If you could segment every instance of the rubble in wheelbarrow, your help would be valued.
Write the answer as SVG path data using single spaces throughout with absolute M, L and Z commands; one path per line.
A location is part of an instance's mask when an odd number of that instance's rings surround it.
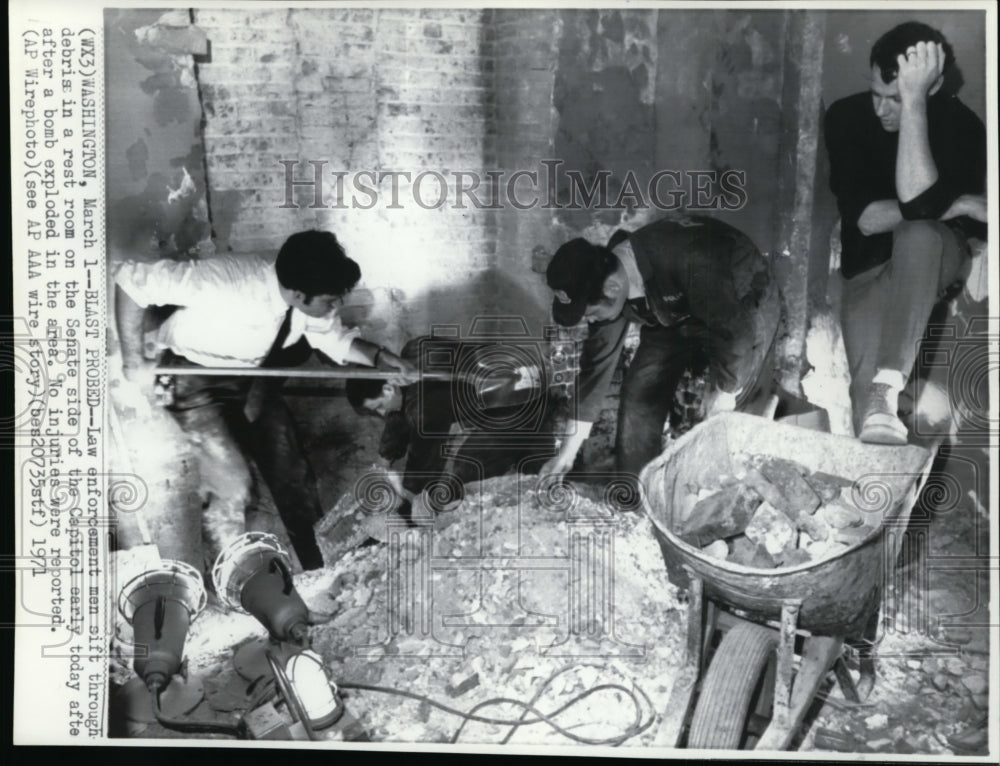
M 733 461 L 734 473 L 721 475 L 713 488 L 688 485 L 688 500 L 675 518 L 674 531 L 683 541 L 702 549 L 706 556 L 754 568 L 770 569 L 800 565 L 831 557 L 858 544 L 868 537 L 878 524 L 878 518 L 869 518 L 855 504 L 851 479 L 809 469 L 795 461 L 763 455 L 735 455 Z

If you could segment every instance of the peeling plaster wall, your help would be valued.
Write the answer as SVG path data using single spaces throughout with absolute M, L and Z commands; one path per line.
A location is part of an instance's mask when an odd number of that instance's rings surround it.
M 105 92 L 106 107 L 107 217 L 109 250 L 112 257 L 155 257 L 183 255 L 204 246 L 210 235 L 206 202 L 201 117 L 193 55 L 205 51 L 205 36 L 190 23 L 189 12 L 151 9 L 108 10 L 105 17 L 107 86 Z
M 563 162 L 557 196 L 561 204 L 573 205 L 569 182 L 562 173 L 578 171 L 589 188 L 601 170 L 610 172 L 607 188 L 608 198 L 612 203 L 618 199 L 629 172 L 633 172 L 644 190 L 653 173 L 655 152 L 654 81 L 657 66 L 656 25 L 657 12 L 652 10 L 587 10 L 563 12 L 564 29 L 558 54 L 554 101 L 560 120 L 555 140 L 555 157 Z M 584 229 L 596 219 L 610 225 L 617 223 L 623 215 L 615 211 L 561 209 L 557 217 L 569 228 Z
M 489 20 L 492 30 L 495 61 L 492 100 L 496 122 L 495 153 L 497 168 L 509 174 L 523 169 L 540 171 L 539 160 L 557 157 L 555 146 L 558 118 L 553 102 L 556 79 L 556 62 L 565 27 L 561 12 L 551 10 L 539 10 L 528 13 L 518 10 L 494 10 Z M 549 320 L 550 294 L 544 280 L 544 270 L 551 254 L 562 243 L 561 230 L 552 211 L 538 207 L 528 210 L 505 209 L 497 212 L 498 235 L 495 268 L 491 275 L 494 290 L 490 307 L 497 313 L 523 316 L 533 337 L 538 337 Z
M 105 11 L 106 89 L 106 225 L 109 262 L 125 258 L 152 260 L 164 257 L 184 259 L 212 252 L 205 188 L 201 114 L 194 68 L 194 55 L 206 52 L 206 37 L 191 24 L 188 11 L 140 9 Z M 108 456 L 112 471 L 122 477 L 121 486 L 133 490 L 138 513 L 119 513 L 115 544 L 124 550 L 154 540 L 162 556 L 201 566 L 201 480 L 187 440 L 171 416 L 134 391 L 138 399 L 130 399 L 121 388 L 112 390 L 111 437 Z M 120 358 L 116 341 L 111 338 L 108 361 L 113 381 Z

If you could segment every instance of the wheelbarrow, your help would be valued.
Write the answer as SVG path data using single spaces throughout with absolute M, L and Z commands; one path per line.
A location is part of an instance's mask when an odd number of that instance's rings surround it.
M 845 643 L 875 639 L 884 573 L 893 569 L 911 511 L 931 467 L 935 450 L 917 446 L 901 447 L 866 445 L 853 438 L 822 433 L 748 414 L 726 412 L 697 425 L 646 466 L 641 473 L 644 509 L 654 526 L 671 580 L 688 591 L 686 661 L 675 682 L 659 742 L 668 746 L 708 749 L 784 750 L 790 746 L 827 674 L 833 669 L 847 700 L 859 702 L 862 697 L 844 661 Z M 674 534 L 675 514 L 689 485 L 711 486 L 721 474 L 735 474 L 734 456 L 741 453 L 782 458 L 853 481 L 852 490 L 860 508 L 870 514 L 871 532 L 856 544 L 826 558 L 777 569 L 756 568 L 710 557 Z M 862 660 L 862 683 L 874 683 L 874 659 Z

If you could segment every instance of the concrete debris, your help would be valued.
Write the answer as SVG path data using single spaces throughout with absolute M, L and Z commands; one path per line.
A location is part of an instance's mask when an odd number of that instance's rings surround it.
M 718 488 L 690 485 L 675 518 L 674 532 L 688 544 L 701 548 L 710 556 L 722 553 L 719 541 L 728 544 L 728 561 L 755 568 L 770 568 L 796 566 L 836 555 L 863 542 L 877 527 L 865 525 L 866 517 L 852 502 L 852 483 L 850 479 L 822 472 L 810 473 L 806 467 L 794 461 L 767 456 L 742 454 L 734 455 L 732 474 L 721 474 Z M 877 521 L 873 514 L 870 522 L 874 525 Z
M 864 519 L 860 511 L 855 507 L 846 505 L 839 499 L 820 507 L 816 515 L 831 527 L 838 530 L 861 525 Z
M 767 502 L 772 506 L 781 510 L 792 519 L 796 517 L 799 509 L 794 508 L 786 499 L 779 489 L 772 484 L 767 479 L 757 468 L 751 467 L 746 472 L 743 481 L 752 488 Z
M 734 563 L 753 568 L 770 569 L 777 567 L 777 562 L 767 551 L 764 547 L 753 542 L 743 534 L 732 539 L 732 550 L 728 559 Z
M 805 479 L 815 493 L 820 499 L 822 503 L 828 503 L 835 499 L 840 495 L 842 488 L 851 485 L 851 482 L 841 477 L 818 471 L 805 475 Z
M 875 751 L 893 744 L 892 740 L 888 738 L 879 738 L 870 740 L 865 743 L 868 747 Z
M 806 533 L 812 541 L 821 542 L 827 540 L 830 535 L 828 527 L 818 519 L 804 511 L 800 512 L 796 521 L 797 528 Z
M 761 496 L 750 487 L 742 484 L 732 484 L 719 491 L 713 492 L 697 502 L 688 517 L 676 527 L 675 531 L 681 539 L 693 545 L 703 546 L 714 540 L 731 537 L 743 532 L 762 500 Z
M 989 685 L 985 676 L 977 673 L 967 675 L 962 678 L 962 683 L 973 695 L 984 694 L 988 689 Z
M 788 548 L 780 555 L 779 564 L 784 567 L 798 566 L 812 561 L 812 557 L 806 550 L 799 548 Z
M 480 681 L 478 673 L 474 673 L 463 677 L 463 673 L 456 673 L 451 676 L 451 681 L 445 688 L 446 693 L 451 697 L 455 698 L 464 694 L 479 685 Z
M 951 657 L 946 660 L 946 666 L 949 673 L 956 676 L 963 676 L 967 669 L 967 664 L 957 657 Z
M 702 553 L 709 557 L 718 559 L 725 560 L 729 554 L 729 547 L 724 540 L 719 539 L 702 548 Z
M 822 502 L 820 498 L 805 479 L 809 472 L 807 468 L 793 461 L 771 457 L 761 460 L 759 469 L 768 482 L 777 488 L 787 503 L 779 507 L 787 514 L 791 508 L 793 520 L 801 511 L 810 513 L 816 510 Z
M 316 539 L 326 566 L 332 566 L 348 552 L 356 548 L 371 537 L 383 542 L 386 537 L 386 529 L 393 526 L 393 521 L 402 522 L 396 513 L 403 500 L 394 492 L 387 470 L 374 464 L 352 490 L 347 491 L 315 526 Z
M 770 503 L 766 501 L 759 506 L 745 531 L 746 536 L 753 542 L 763 546 L 770 555 L 777 557 L 788 547 L 794 544 L 796 537 L 796 530 L 786 514 L 777 509 Z
M 932 679 L 932 683 L 935 688 L 940 691 L 948 690 L 950 683 L 948 676 L 943 673 L 936 673 Z
M 888 717 L 882 713 L 876 713 L 866 718 L 865 721 L 866 727 L 870 730 L 887 728 L 888 724 Z

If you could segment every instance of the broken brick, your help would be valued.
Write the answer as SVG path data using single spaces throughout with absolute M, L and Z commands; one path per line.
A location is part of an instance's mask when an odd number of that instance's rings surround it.
M 752 541 L 763 546 L 771 556 L 778 556 L 788 547 L 794 543 L 796 530 L 786 514 L 776 508 L 771 504 L 765 501 L 759 506 L 745 531 L 746 536 Z
M 725 560 L 729 554 L 729 548 L 724 540 L 719 539 L 705 546 L 701 549 L 702 553 L 711 558 Z
M 791 506 L 779 489 L 774 486 L 757 468 L 749 468 L 743 479 L 744 483 L 752 488 L 769 504 L 785 512 L 793 521 L 797 516 L 799 509 Z
M 768 481 L 778 489 L 787 502 L 787 506 L 776 505 L 787 514 L 790 510 L 794 511 L 793 518 L 801 511 L 812 512 L 818 508 L 821 502 L 820 498 L 803 476 L 805 469 L 795 462 L 778 458 L 767 458 L 761 462 L 759 470 Z
M 848 527 L 859 526 L 863 523 L 863 518 L 861 512 L 852 506 L 848 506 L 839 500 L 836 500 L 821 507 L 817 512 L 817 517 L 821 517 L 824 522 L 835 529 L 843 529 Z
M 741 535 L 732 540 L 732 550 L 727 560 L 741 565 L 756 568 L 768 569 L 776 567 L 776 561 L 763 547 L 756 544 L 745 536 Z
M 474 673 L 462 679 L 460 674 L 453 675 L 451 681 L 444 691 L 451 697 L 458 697 L 479 685 L 480 681 L 478 673 Z
M 759 494 L 751 487 L 741 484 L 733 484 L 698 501 L 687 518 L 676 528 L 676 533 L 684 541 L 696 546 L 703 546 L 713 540 L 732 537 L 743 532 L 762 500 Z
M 790 548 L 781 555 L 779 564 L 782 566 L 794 566 L 809 562 L 813 559 L 806 550 L 798 548 Z
M 803 511 L 799 513 L 796 524 L 797 528 L 804 532 L 814 541 L 825 541 L 829 536 L 829 530 L 826 524 L 818 517 Z
M 842 488 L 851 486 L 851 481 L 838 476 L 823 472 L 814 472 L 803 477 L 824 504 L 837 499 L 840 495 Z

